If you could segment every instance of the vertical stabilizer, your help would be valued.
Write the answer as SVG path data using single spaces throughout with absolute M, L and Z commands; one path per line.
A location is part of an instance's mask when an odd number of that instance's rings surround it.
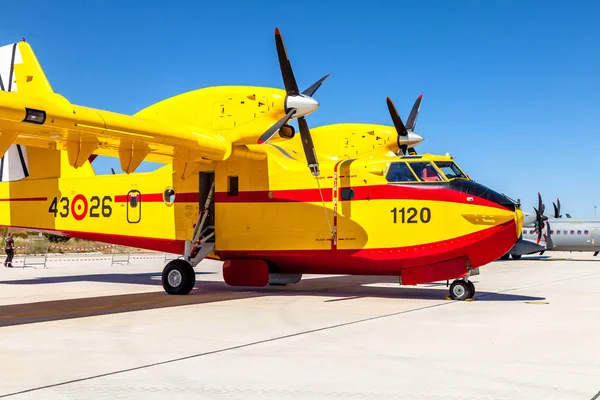
M 23 41 L 0 47 L 0 90 L 8 92 L 19 92 L 29 94 L 53 93 L 53 90 L 44 73 L 30 45 Z

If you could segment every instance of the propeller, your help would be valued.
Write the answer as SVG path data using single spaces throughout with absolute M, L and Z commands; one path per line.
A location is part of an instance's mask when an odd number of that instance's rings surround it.
M 541 240 L 545 223 L 548 219 L 548 217 L 544 215 L 545 207 L 542 201 L 541 195 L 538 191 L 538 208 L 534 208 L 536 214 L 535 225 L 536 232 L 538 233 L 537 243 L 539 244 Z
M 320 173 L 316 153 L 308 125 L 304 117 L 313 112 L 319 107 L 319 103 L 311 97 L 331 74 L 326 75 L 317 81 L 301 93 L 300 93 L 285 47 L 279 28 L 275 29 L 275 39 L 279 62 L 286 94 L 285 103 L 285 109 L 286 115 L 278 121 L 259 137 L 258 144 L 262 144 L 266 143 L 292 118 L 297 118 L 302 142 L 308 166 L 313 176 L 318 176 Z
M 557 197 L 557 203 L 556 205 L 553 201 L 554 211 L 554 218 L 562 218 L 562 215 L 560 215 L 561 206 L 559 197 L 558 199 Z
M 398 139 L 397 139 L 399 150 L 398 154 L 404 155 L 408 153 L 412 155 L 417 154 L 413 148 L 424 140 L 422 136 L 414 132 L 419 111 L 422 100 L 422 95 L 420 95 L 415 102 L 408 118 L 406 126 L 402 121 L 390 97 L 387 98 L 387 104 L 389 112 L 395 128 L 398 134 Z

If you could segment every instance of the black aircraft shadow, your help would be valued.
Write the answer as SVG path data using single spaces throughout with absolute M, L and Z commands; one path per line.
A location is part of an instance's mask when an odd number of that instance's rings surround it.
M 338 276 L 306 279 L 295 285 L 258 288 L 231 287 L 221 281 L 197 281 L 195 289 L 187 296 L 171 296 L 162 291 L 155 292 L 61 300 L 0 306 L 0 327 L 120 313 L 178 306 L 272 296 L 302 296 L 335 297 L 323 300 L 324 304 L 336 301 L 349 301 L 364 297 L 377 298 L 410 299 L 439 301 L 445 299 L 448 293 L 446 288 L 440 289 L 415 286 L 399 287 L 369 287 L 365 284 L 386 283 L 398 284 L 397 278 L 390 277 L 354 276 Z M 31 280 L 52 283 L 76 280 L 81 281 L 86 280 L 116 282 L 120 279 L 122 283 L 139 282 L 130 276 L 136 274 L 106 274 L 89 276 L 44 278 Z M 525 301 L 544 300 L 544 298 L 489 292 L 477 292 L 474 300 L 497 301 Z M 158 285 L 150 277 L 157 274 L 141 274 L 140 279 L 153 285 Z M 20 284 L 27 281 L 14 282 Z
M 128 274 L 118 273 L 100 274 L 78 275 L 47 277 L 38 277 L 30 279 L 4 281 L 0 281 L 0 285 L 4 284 L 17 285 L 28 285 L 49 284 L 58 283 L 81 282 L 123 283 L 126 284 L 134 284 L 162 286 L 161 279 L 161 273 L 152 272 L 150 273 L 134 273 Z M 197 271 L 195 275 L 204 274 L 214 274 L 214 272 L 207 272 Z

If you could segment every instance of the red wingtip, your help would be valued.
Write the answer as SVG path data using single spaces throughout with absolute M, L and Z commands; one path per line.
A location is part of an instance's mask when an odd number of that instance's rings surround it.
M 387 101 L 391 101 L 391 98 L 389 97 L 387 97 Z
M 275 28 L 275 33 L 276 35 L 280 35 L 280 31 L 278 27 Z
M 423 95 L 421 93 L 418 98 L 421 99 L 422 99 Z
M 26 42 L 25 38 L 22 38 L 22 42 Z
M 257 145 L 258 143 L 259 145 L 264 143 L 264 141 L 260 139 L 257 141 Z

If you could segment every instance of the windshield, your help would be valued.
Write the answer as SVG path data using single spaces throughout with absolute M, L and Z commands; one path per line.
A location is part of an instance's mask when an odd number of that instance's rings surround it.
M 413 170 L 418 177 L 420 179 L 424 181 L 442 181 L 445 179 L 441 175 L 435 168 L 431 162 L 413 162 L 409 164 Z
M 404 162 L 392 162 L 390 166 L 386 175 L 387 182 L 410 182 L 417 181 L 417 179 L 412 172 Z
M 461 171 L 455 163 L 450 161 L 445 161 L 441 162 L 434 162 L 437 166 L 445 175 L 449 180 L 457 178 L 467 178 Z

